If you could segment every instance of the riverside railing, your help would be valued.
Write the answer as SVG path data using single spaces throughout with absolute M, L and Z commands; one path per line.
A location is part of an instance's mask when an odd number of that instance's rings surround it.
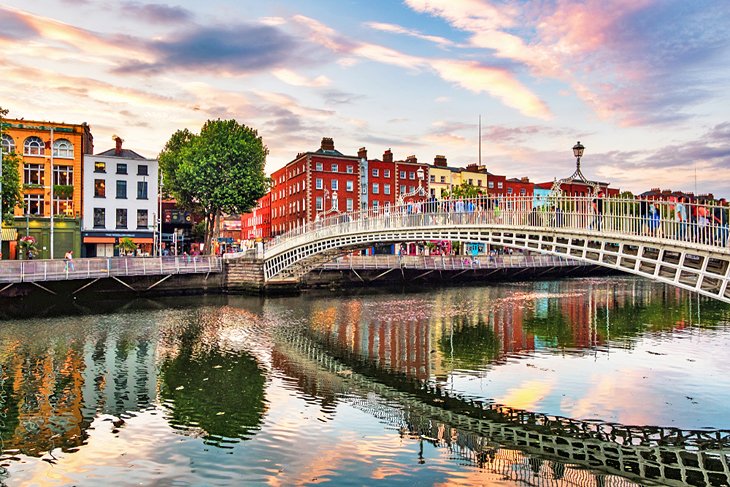
M 217 256 L 171 256 L 154 258 L 144 257 L 122 257 L 73 259 L 72 263 L 59 259 L 12 261 L 4 261 L 0 263 L 0 282 L 7 283 L 53 281 L 79 279 L 91 279 L 109 277 L 138 276 L 144 275 L 157 276 L 163 275 L 217 272 L 222 272 L 222 259 Z
M 728 249 L 728 205 L 715 202 L 695 201 L 665 201 L 615 197 L 605 197 L 562 195 L 547 196 L 540 199 L 530 196 L 504 196 L 500 195 L 461 199 L 416 201 L 400 205 L 379 207 L 360 211 L 339 213 L 300 225 L 272 239 L 264 253 L 267 257 L 294 246 L 327 237 L 362 231 L 377 231 L 436 226 L 493 226 L 509 228 L 532 228 L 579 231 L 584 234 L 642 237 L 643 241 L 673 242 L 714 249 Z
M 577 266 L 586 264 L 574 259 L 556 256 L 542 255 L 514 255 L 510 256 L 500 255 L 492 256 L 488 255 L 470 256 L 435 255 L 408 256 L 386 255 L 379 255 L 375 256 L 345 256 L 321 265 L 318 269 L 333 270 L 344 270 L 348 269 L 363 270 L 381 270 L 399 268 L 422 270 L 458 270 L 481 269 L 524 268 L 543 268 L 565 266 Z

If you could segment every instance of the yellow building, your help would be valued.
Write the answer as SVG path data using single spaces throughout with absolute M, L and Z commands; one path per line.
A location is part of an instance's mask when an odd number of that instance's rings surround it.
M 2 149 L 4 154 L 15 153 L 20 157 L 19 168 L 24 208 L 15 208 L 16 224 L 20 234 L 34 234 L 38 240 L 42 251 L 40 257 L 50 256 L 49 239 L 51 210 L 57 221 L 53 224 L 56 237 L 54 241 L 55 254 L 62 253 L 71 248 L 78 252 L 77 236 L 82 207 L 82 161 L 84 154 L 93 154 L 93 137 L 87 124 L 72 124 L 15 119 L 2 119 Z M 53 185 L 53 205 L 51 205 L 51 185 Z
M 487 193 L 488 183 L 488 174 L 486 166 L 480 166 L 476 164 L 470 164 L 461 171 L 461 182 L 475 187 L 480 190 L 485 194 Z
M 434 164 L 429 166 L 429 185 L 430 195 L 440 200 L 450 193 L 453 187 L 461 185 L 461 168 L 448 167 L 446 157 L 442 155 L 437 155 L 434 159 Z

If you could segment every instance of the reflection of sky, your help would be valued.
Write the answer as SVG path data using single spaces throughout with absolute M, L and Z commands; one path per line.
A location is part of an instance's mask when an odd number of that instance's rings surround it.
M 467 394 L 491 399 L 500 404 L 574 418 L 619 422 L 623 424 L 671 426 L 685 428 L 730 428 L 730 417 L 727 413 L 730 402 L 730 363 L 723 358 L 730 347 L 730 336 L 721 330 L 692 329 L 662 337 L 647 338 L 636 342 L 633 349 L 606 349 L 583 355 L 539 353 L 519 359 L 512 359 L 479 377 L 456 372 L 449 381 L 454 389 Z

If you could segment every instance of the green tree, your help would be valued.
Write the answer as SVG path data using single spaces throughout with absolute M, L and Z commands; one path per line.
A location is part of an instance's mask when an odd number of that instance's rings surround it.
M 205 230 L 205 248 L 210 252 L 214 230 L 223 213 L 236 214 L 249 212 L 257 203 L 258 199 L 266 193 L 267 181 L 264 172 L 265 161 L 268 151 L 257 131 L 233 120 L 208 120 L 197 135 L 185 129 L 173 134 L 158 157 L 163 176 L 164 187 L 185 207 L 199 210 L 204 214 Z
M 120 239 L 119 243 L 117 247 L 121 253 L 126 254 L 133 253 L 137 248 L 137 246 L 132 239 L 128 237 L 123 237 L 125 238 Z
M 482 189 L 465 182 L 460 185 L 456 186 L 452 188 L 451 192 L 445 192 L 444 195 L 453 198 L 475 198 L 483 195 L 484 193 Z
M 22 206 L 22 201 L 21 184 L 19 171 L 20 157 L 15 153 L 3 154 L 2 163 L 2 205 L 3 219 L 7 221 L 12 218 L 14 210 L 17 206 Z

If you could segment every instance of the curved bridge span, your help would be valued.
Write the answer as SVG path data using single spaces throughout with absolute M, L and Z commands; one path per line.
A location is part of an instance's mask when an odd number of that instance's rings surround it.
M 710 215 L 684 221 L 677 214 L 676 205 L 667 202 L 641 202 L 631 199 L 596 199 L 588 197 L 559 196 L 536 206 L 532 197 L 501 198 L 480 198 L 443 202 L 435 201 L 417 202 L 376 210 L 337 214 L 313 223 L 308 223 L 276 238 L 264 253 L 264 273 L 266 281 L 302 276 L 314 267 L 345 253 L 377 244 L 420 241 L 452 241 L 478 243 L 522 249 L 552 255 L 567 256 L 583 262 L 615 269 L 686 289 L 730 303 L 730 256 L 726 207 L 704 205 L 700 214 Z M 710 220 L 711 215 L 719 215 L 719 220 Z M 690 214 L 697 209 L 688 204 Z

